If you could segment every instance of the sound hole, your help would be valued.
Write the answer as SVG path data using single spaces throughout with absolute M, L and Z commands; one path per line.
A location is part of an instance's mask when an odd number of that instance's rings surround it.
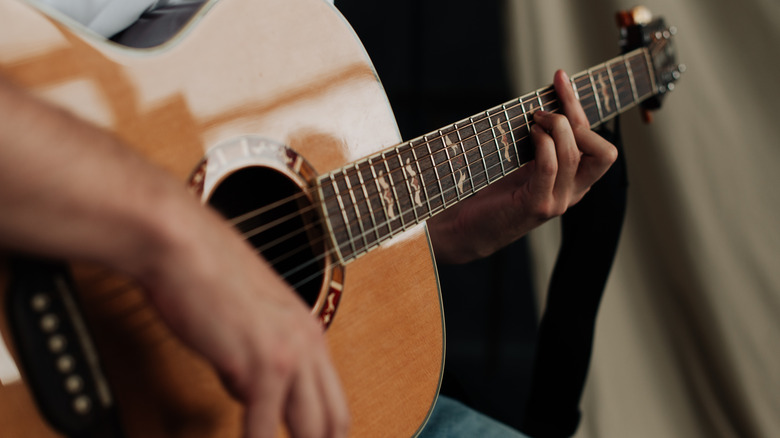
M 265 167 L 247 167 L 232 173 L 217 186 L 210 199 L 209 203 L 228 220 L 240 218 L 235 225 L 252 245 L 288 283 L 292 285 L 310 307 L 314 307 L 322 290 L 326 259 L 324 255 L 324 238 L 318 216 L 310 200 L 296 183 L 287 176 L 273 169 Z

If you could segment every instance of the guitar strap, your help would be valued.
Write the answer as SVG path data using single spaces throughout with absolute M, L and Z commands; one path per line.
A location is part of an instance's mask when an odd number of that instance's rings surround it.
M 579 406 L 590 362 L 596 318 L 606 282 L 613 262 L 626 211 L 628 179 L 618 119 L 611 130 L 601 130 L 600 134 L 617 146 L 619 153 L 617 161 L 580 202 L 566 212 L 562 218 L 562 241 L 549 286 L 546 305 L 539 326 L 530 392 L 521 429 L 524 433 L 535 438 L 558 438 L 572 436 L 579 425 L 581 414 Z
M 149 48 L 166 42 L 178 32 L 193 16 L 205 2 L 205 0 L 177 0 L 179 1 L 159 2 L 154 8 L 143 13 L 139 19 L 129 27 L 110 38 L 116 42 L 123 45 L 136 48 Z

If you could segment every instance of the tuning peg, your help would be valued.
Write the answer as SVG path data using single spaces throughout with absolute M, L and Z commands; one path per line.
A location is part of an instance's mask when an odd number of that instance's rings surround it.
M 684 64 L 679 64 L 673 68 L 671 73 L 672 77 L 675 81 L 680 79 L 683 73 L 687 70 L 687 66 Z
M 653 19 L 653 15 L 647 7 L 639 5 L 630 10 L 630 12 L 634 23 L 642 25 L 650 23 Z
M 634 25 L 644 25 L 652 21 L 652 14 L 648 8 L 643 6 L 637 6 L 627 11 L 619 11 L 616 16 L 618 27 L 623 28 Z

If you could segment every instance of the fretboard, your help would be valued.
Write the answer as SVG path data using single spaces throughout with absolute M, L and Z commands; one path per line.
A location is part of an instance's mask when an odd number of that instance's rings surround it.
M 548 86 L 405 143 L 395 146 L 319 177 L 319 193 L 329 232 L 340 260 L 346 262 L 367 252 L 381 243 L 431 217 L 493 183 L 533 159 L 533 145 L 530 138 L 533 113 L 538 110 L 560 112 L 560 104 L 552 86 Z M 654 75 L 645 49 L 638 49 L 571 77 L 571 83 L 592 127 L 599 125 L 654 95 Z

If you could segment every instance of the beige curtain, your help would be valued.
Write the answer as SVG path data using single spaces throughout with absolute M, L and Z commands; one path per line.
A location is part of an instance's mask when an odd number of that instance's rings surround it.
M 622 117 L 630 181 L 628 218 L 599 318 L 592 366 L 583 400 L 584 417 L 577 437 L 780 437 L 780 171 L 780 122 L 777 108 L 780 103 L 780 8 L 779 0 L 646 0 L 645 5 L 679 29 L 676 40 L 679 58 L 689 68 L 651 125 L 642 124 L 636 109 Z M 617 51 L 614 12 L 636 5 L 622 0 L 508 0 L 507 18 L 512 31 L 511 54 L 518 95 L 550 83 L 553 70 L 560 67 L 574 73 L 613 57 Z M 554 260 L 559 225 L 553 222 L 532 234 L 538 284 L 543 290 Z

